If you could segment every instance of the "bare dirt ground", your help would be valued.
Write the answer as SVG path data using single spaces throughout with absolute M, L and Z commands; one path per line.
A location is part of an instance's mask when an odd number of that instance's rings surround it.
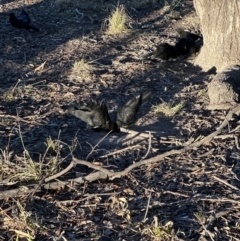
M 84 165 L 76 165 L 50 182 L 68 183 L 63 189 L 56 185 L 46 189 L 46 178 L 61 171 L 71 163 L 73 157 L 80 159 L 115 172 L 123 170 L 132 164 L 148 158 L 150 159 L 171 150 L 183 148 L 183 144 L 191 140 L 196 142 L 215 131 L 225 118 L 227 111 L 209 111 L 204 108 L 208 103 L 206 87 L 210 77 L 184 57 L 164 63 L 139 59 L 139 55 L 152 50 L 159 43 L 167 42 L 173 45 L 178 39 L 176 28 L 181 27 L 197 32 L 199 27 L 191 20 L 194 13 L 192 1 L 179 1 L 175 9 L 181 14 L 181 18 L 176 20 L 169 18 L 170 8 L 159 1 L 121 1 L 126 7 L 133 20 L 131 33 L 118 36 L 109 36 L 102 29 L 104 19 L 109 16 L 111 10 L 117 5 L 117 1 L 53 1 L 28 0 L 6 1 L 2 0 L 1 4 L 0 23 L 0 66 L 1 94 L 0 98 L 1 202 L 0 211 L 1 215 L 0 240 L 7 240 L 137 240 L 240 240 L 240 210 L 239 121 L 237 116 L 231 119 L 220 135 L 198 147 L 176 154 L 169 155 L 152 163 L 136 167 L 124 176 L 115 179 L 107 178 L 81 183 L 69 181 L 75 178 L 81 178 L 98 173 L 91 168 Z M 116 115 L 116 110 L 132 97 L 146 90 L 152 90 L 152 98 L 141 107 L 138 122 L 128 129 L 137 133 L 115 133 L 109 134 L 88 129 L 84 123 L 72 116 L 68 116 L 59 112 L 60 106 L 72 103 L 78 103 L 91 99 L 106 101 L 112 118 Z M 24 7 L 32 17 L 34 24 L 40 28 L 40 32 L 31 32 L 15 29 L 8 22 L 8 15 L 11 11 L 19 14 Z M 186 104 L 183 110 L 172 117 L 158 116 L 151 111 L 151 107 L 165 102 L 179 103 L 184 100 Z M 88 74 L 71 72 L 74 62 L 83 59 L 92 64 Z

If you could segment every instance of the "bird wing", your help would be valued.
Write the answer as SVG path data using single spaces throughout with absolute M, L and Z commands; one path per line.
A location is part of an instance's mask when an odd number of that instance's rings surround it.
M 117 114 L 117 118 L 116 122 L 118 127 L 127 126 L 128 126 L 134 123 L 136 116 L 136 111 L 135 113 L 133 109 L 122 108 Z
M 92 120 L 93 115 L 94 115 L 92 111 L 89 107 L 84 105 L 84 106 L 77 107 L 75 106 L 63 106 L 62 108 L 64 111 L 65 109 L 67 114 L 70 114 L 74 116 L 88 124 L 90 126 L 94 126 L 94 124 Z
M 136 119 L 137 113 L 141 104 L 150 98 L 151 94 L 151 91 L 146 91 L 146 92 L 131 99 L 118 111 L 116 121 L 118 127 L 124 126 L 128 126 L 134 123 Z
M 140 105 L 142 101 L 142 95 L 139 95 L 130 100 L 118 111 L 117 115 L 116 122 L 118 126 L 119 127 L 123 126 L 127 126 L 133 124 L 135 120 L 136 116 L 137 113 Z

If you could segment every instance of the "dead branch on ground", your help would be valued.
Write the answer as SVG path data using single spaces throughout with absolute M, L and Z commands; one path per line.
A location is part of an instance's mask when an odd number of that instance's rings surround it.
M 223 129 L 227 126 L 233 115 L 240 112 L 240 104 L 228 112 L 227 116 L 217 130 L 200 140 L 196 142 L 186 146 L 181 149 L 174 149 L 164 153 L 148 159 L 142 160 L 136 163 L 134 163 L 122 171 L 116 172 L 111 171 L 107 169 L 93 164 L 87 161 L 78 159 L 73 157 L 72 161 L 67 168 L 63 170 L 59 173 L 45 179 L 44 182 L 47 184 L 43 184 L 43 189 L 56 189 L 63 188 L 67 186 L 71 186 L 75 184 L 82 184 L 85 182 L 92 182 L 100 179 L 104 179 L 108 178 L 111 180 L 125 176 L 134 169 L 143 165 L 147 165 L 152 164 L 158 162 L 162 160 L 166 157 L 173 155 L 181 154 L 187 151 L 191 150 L 211 141 L 214 137 L 221 133 Z M 84 177 L 81 177 L 70 179 L 63 181 L 59 180 L 51 183 L 46 183 L 53 179 L 57 178 L 64 174 L 70 170 L 77 164 L 86 166 L 92 169 L 97 170 L 97 172 L 88 175 Z M 3 199 L 7 197 L 16 197 L 19 193 L 22 194 L 22 190 L 23 186 L 13 190 L 3 191 L 0 195 L 0 199 Z M 25 188 L 24 193 L 29 193 L 32 189 Z

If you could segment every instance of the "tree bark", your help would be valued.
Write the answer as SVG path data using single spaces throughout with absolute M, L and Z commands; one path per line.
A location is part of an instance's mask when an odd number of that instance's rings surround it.
M 194 6 L 198 15 L 200 19 L 200 23 L 202 28 L 202 32 L 204 43 L 200 53 L 196 59 L 195 64 L 201 67 L 205 71 L 206 71 L 216 66 L 217 72 L 221 72 L 227 67 L 240 64 L 240 0 L 194 0 Z

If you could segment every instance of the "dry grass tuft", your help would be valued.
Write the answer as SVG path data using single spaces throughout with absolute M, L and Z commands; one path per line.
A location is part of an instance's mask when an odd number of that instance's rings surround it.
M 181 111 L 185 105 L 185 101 L 181 101 L 181 102 L 175 105 L 168 103 L 163 103 L 159 105 L 153 106 L 152 108 L 152 112 L 157 115 L 170 117 L 173 116 Z
M 10 231 L 15 233 L 16 235 L 16 239 L 14 240 L 20 240 L 25 239 L 23 240 L 31 241 L 35 240 L 36 229 L 38 228 L 38 227 L 32 219 L 31 221 L 30 215 L 31 217 L 31 213 L 25 210 L 25 205 L 27 204 L 22 204 L 18 201 L 16 201 L 16 205 L 15 208 L 18 215 L 13 220 L 10 216 L 6 215 L 4 218 L 1 226 L 7 229 L 10 229 Z M 0 212 L 1 214 L 5 214 L 4 211 L 1 213 L 2 209 Z
M 131 27 L 132 20 L 130 16 L 126 13 L 126 9 L 125 9 L 124 5 L 118 5 L 115 10 L 113 10 L 108 18 L 104 21 L 104 25 L 107 29 L 106 32 L 111 35 L 125 33 L 129 32 L 129 31 Z
M 14 98 L 13 91 L 10 90 L 6 92 L 3 94 L 3 97 L 6 102 L 10 102 L 13 101 Z
M 25 148 L 21 134 L 20 133 L 20 137 L 24 151 L 23 150 L 23 155 L 18 157 L 18 161 L 16 163 L 11 161 L 12 153 L 13 152 L 9 152 L 9 146 L 4 149 L 0 149 L 0 164 L 1 176 L 2 180 L 8 180 L 8 183 L 14 184 L 18 183 L 35 181 L 40 180 L 44 176 L 55 174 L 59 169 L 59 160 L 58 156 L 62 146 L 59 145 L 59 140 L 52 140 L 51 137 L 47 138 L 45 145 L 45 152 L 43 149 L 43 154 L 39 154 L 39 160 L 37 161 L 31 157 L 29 151 Z
M 83 59 L 79 60 L 81 61 L 75 61 L 74 63 L 69 77 L 70 81 L 71 81 L 75 80 L 79 82 L 91 80 L 90 79 L 93 68 L 91 65 L 92 62 L 87 62 Z
M 154 220 L 152 224 L 142 232 L 149 234 L 147 235 L 150 236 L 155 239 L 156 237 L 158 241 L 167 240 L 171 239 L 173 232 L 173 222 L 171 221 L 167 222 L 165 225 L 161 225 L 159 222 L 157 217 L 155 216 L 154 215 Z

